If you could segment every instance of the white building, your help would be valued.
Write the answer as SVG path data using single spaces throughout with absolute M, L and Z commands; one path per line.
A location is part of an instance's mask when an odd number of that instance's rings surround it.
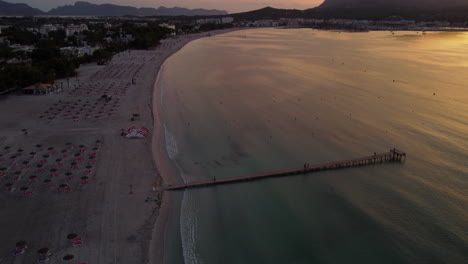
M 259 21 L 255 21 L 252 25 L 256 27 L 277 27 L 279 26 L 279 22 L 278 21 L 270 20 L 257 20 Z
M 204 19 L 199 19 L 195 22 L 198 22 L 196 23 L 200 25 L 207 24 L 221 24 L 222 22 L 220 18 L 208 18 Z
M 10 47 L 14 53 L 15 52 L 19 51 L 26 52 L 32 52 L 35 48 L 34 46 L 30 45 L 26 45 L 12 44 L 14 45 L 10 45 Z
M 12 27 L 9 25 L 0 25 L 0 34 L 2 34 L 2 30 L 5 29 Z
M 162 27 L 167 28 L 173 30 L 173 33 L 172 31 L 171 36 L 175 36 L 176 34 L 176 26 L 174 25 L 170 25 L 166 23 L 161 23 L 163 24 L 159 24 L 159 27 Z
M 89 30 L 87 25 L 85 24 L 81 24 L 79 27 L 80 32 L 88 31 Z
M 229 24 L 234 22 L 234 18 L 232 17 L 225 17 L 221 18 L 221 23 L 224 24 Z
M 86 24 L 77 25 L 71 24 L 67 26 L 65 30 L 67 36 L 73 36 L 73 35 L 81 33 L 88 30 L 88 28 Z
M 40 34 L 44 35 L 48 35 L 49 32 L 57 31 L 57 27 L 51 24 L 44 24 L 46 25 L 42 25 L 39 30 Z
M 82 47 L 65 47 L 60 49 L 62 53 L 67 55 L 69 56 L 73 56 L 82 57 L 86 55 L 92 56 L 91 55 L 99 48 L 94 47 L 86 46 Z

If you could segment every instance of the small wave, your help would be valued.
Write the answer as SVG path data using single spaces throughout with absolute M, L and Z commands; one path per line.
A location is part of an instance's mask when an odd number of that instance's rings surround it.
M 204 264 L 199 258 L 196 251 L 197 231 L 197 218 L 196 205 L 194 204 L 193 193 L 189 192 L 185 192 L 182 201 L 180 221 L 180 231 L 182 246 L 184 261 L 185 264 Z
M 176 140 L 174 136 L 174 135 L 171 134 L 165 124 L 164 128 L 165 130 L 165 134 L 166 150 L 168 155 L 171 160 L 174 160 L 176 157 L 178 153 L 177 141 Z

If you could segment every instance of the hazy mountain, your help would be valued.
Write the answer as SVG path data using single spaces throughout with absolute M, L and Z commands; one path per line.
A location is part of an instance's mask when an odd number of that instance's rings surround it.
M 139 8 L 128 6 L 122 6 L 110 4 L 103 4 L 99 5 L 79 1 L 72 5 L 67 5 L 58 7 L 53 9 L 47 13 L 48 15 L 69 16 L 124 16 L 128 15 L 135 16 L 190 16 L 201 15 L 205 16 L 210 15 L 224 15 L 228 13 L 226 11 L 198 9 L 189 9 L 176 7 L 172 8 L 160 7 L 156 9 L 154 8 Z
M 270 19 L 291 18 L 298 18 L 303 17 L 304 14 L 302 10 L 290 9 L 278 9 L 270 7 L 266 7 L 261 9 L 240 13 L 232 14 L 228 15 L 234 17 L 237 19 L 254 20 Z
M 324 8 L 371 8 L 382 7 L 405 8 L 421 8 L 425 9 L 438 8 L 446 8 L 460 6 L 468 6 L 468 0 L 325 0 L 325 2 L 319 7 Z
M 44 12 L 38 9 L 30 7 L 29 5 L 21 3 L 15 4 L 17 3 L 10 3 L 0 0 L 0 16 L 26 16 L 39 15 L 44 14 Z
M 342 6 L 330 7 L 326 6 L 330 4 L 349 2 L 370 2 L 374 3 L 380 0 L 327 0 L 324 4 L 327 5 L 304 10 L 297 10 L 277 9 L 269 7 L 257 10 L 229 15 L 239 20 L 257 20 L 268 19 L 291 18 L 326 19 L 334 19 L 338 18 L 345 19 L 358 19 L 381 20 L 398 17 L 406 19 L 429 21 L 436 21 L 441 20 L 455 22 L 463 22 L 468 21 L 468 4 L 461 7 L 457 6 L 458 2 L 462 4 L 468 0 L 459 1 L 446 0 L 454 4 L 438 8 L 430 8 L 426 5 L 421 7 L 413 6 L 378 6 L 374 5 L 370 6 L 353 6 L 357 8 L 344 7 Z M 406 1 L 421 1 L 426 2 L 426 0 L 403 0 Z

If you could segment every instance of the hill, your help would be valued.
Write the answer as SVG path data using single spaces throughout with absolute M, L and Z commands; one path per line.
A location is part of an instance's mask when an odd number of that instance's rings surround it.
M 428 21 L 443 20 L 455 22 L 463 22 L 468 21 L 468 0 L 446 0 L 442 1 L 438 0 L 325 0 L 323 4 L 318 7 L 311 9 L 305 11 L 306 16 L 320 18 L 334 18 L 357 19 L 364 19 L 379 20 L 397 16 L 406 19 L 410 19 L 422 21 Z
M 427 9 L 446 8 L 462 6 L 468 6 L 468 1 L 464 0 L 402 0 L 326 0 L 319 6 L 322 8 L 390 8 L 412 8 Z
M 257 10 L 229 15 L 239 20 L 261 20 L 268 19 L 291 18 L 322 19 L 354 19 L 383 20 L 398 17 L 404 19 L 408 19 L 422 21 L 432 21 L 441 20 L 453 22 L 468 22 L 468 2 L 466 6 L 458 6 L 457 2 L 465 2 L 466 0 L 461 1 L 455 0 L 447 0 L 454 4 L 438 8 L 426 6 L 419 7 L 412 5 L 393 6 L 379 5 L 389 0 L 328 0 L 323 3 L 325 4 L 318 7 L 305 10 L 297 10 L 277 9 L 268 7 Z M 359 3 L 359 5 L 352 6 L 348 5 L 342 6 L 337 3 L 352 2 Z M 373 2 L 370 6 L 364 5 L 364 2 Z M 424 0 L 402 0 L 405 1 L 426 1 Z
M 66 5 L 55 8 L 48 12 L 47 15 L 66 16 L 128 16 L 126 15 L 135 16 L 192 16 L 199 15 L 203 16 L 214 15 L 224 15 L 228 13 L 226 11 L 198 9 L 189 9 L 176 7 L 172 8 L 160 7 L 156 9 L 154 8 L 139 8 L 128 6 L 122 6 L 110 4 L 103 4 L 99 5 L 86 2 L 79 1 L 72 5 Z
M 244 20 L 259 20 L 270 19 L 291 18 L 299 18 L 303 17 L 304 13 L 302 10 L 290 9 L 278 9 L 270 7 L 266 7 L 261 9 L 247 12 L 232 14 L 228 15 L 237 19 Z
M 40 15 L 44 14 L 44 12 L 38 9 L 30 7 L 29 5 L 21 3 L 10 3 L 0 0 L 0 16 L 29 16 Z

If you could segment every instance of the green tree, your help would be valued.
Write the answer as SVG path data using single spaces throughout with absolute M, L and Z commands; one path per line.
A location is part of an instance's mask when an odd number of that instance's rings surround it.
M 66 36 L 66 32 L 63 30 L 58 30 L 56 31 L 52 31 L 48 33 L 49 40 L 53 41 L 56 47 L 62 47 L 66 46 L 66 40 L 65 42 Z
M 11 43 L 23 45 L 31 45 L 37 42 L 38 38 L 35 34 L 26 30 L 15 27 L 11 27 L 4 30 L 3 35 L 7 36 Z

